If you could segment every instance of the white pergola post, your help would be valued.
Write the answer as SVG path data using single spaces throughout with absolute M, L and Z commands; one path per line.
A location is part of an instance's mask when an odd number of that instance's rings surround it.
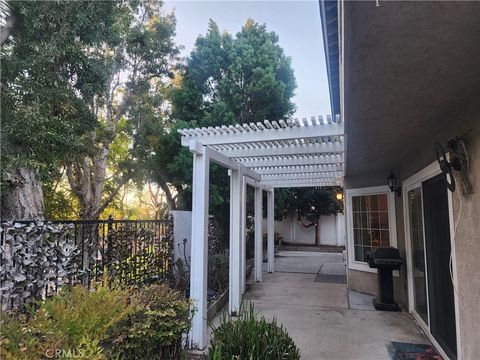
M 268 272 L 273 274 L 274 270 L 274 189 L 273 189 L 267 193 L 267 225 L 268 239 L 267 243 L 268 261 Z
M 240 206 L 241 202 L 242 176 L 243 177 L 241 172 L 237 170 L 230 170 L 230 243 L 229 266 L 229 312 L 231 315 L 235 315 L 239 313 L 241 305 L 241 285 L 240 281 L 241 277 L 241 231 L 241 210 Z
M 207 278 L 208 250 L 209 184 L 209 159 L 205 148 L 200 148 L 198 152 L 194 152 L 193 157 L 193 184 L 192 207 L 191 265 L 190 284 L 190 298 L 193 300 L 196 311 L 192 319 L 191 336 L 191 347 L 201 349 L 207 347 Z
M 261 187 L 255 187 L 255 211 L 255 221 L 254 219 L 255 228 L 254 232 L 255 236 L 255 282 L 262 282 L 262 274 L 263 252 L 263 239 L 262 222 L 263 218 L 262 189 Z
M 241 197 L 241 202 L 240 206 L 241 210 L 241 228 L 240 230 L 241 234 L 240 238 L 241 244 L 241 272 L 240 270 L 241 277 L 240 281 L 241 287 L 241 293 L 244 294 L 246 293 L 246 228 L 247 224 L 246 213 L 246 197 L 247 185 L 245 176 L 242 176 Z

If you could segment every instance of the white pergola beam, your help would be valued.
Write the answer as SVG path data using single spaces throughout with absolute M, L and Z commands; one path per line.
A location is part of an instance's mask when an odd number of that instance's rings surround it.
M 263 214 L 263 206 L 262 202 L 263 198 L 262 193 L 262 189 L 258 187 L 255 190 L 254 206 L 255 208 L 254 212 L 255 216 L 254 224 L 255 226 L 254 232 L 255 238 L 254 265 L 255 271 L 255 282 L 262 282 L 262 274 L 263 252 L 263 232 L 262 228 Z
M 261 188 L 265 191 L 270 192 L 268 191 L 272 191 L 275 189 L 269 185 L 265 184 L 263 184 L 260 182 L 259 184 Z
M 260 181 L 260 176 L 254 170 L 249 168 L 238 162 L 237 162 L 218 151 L 206 146 L 203 144 L 195 140 L 191 140 L 189 144 L 190 151 L 195 154 L 199 154 L 205 152 L 208 156 L 210 160 L 228 168 L 229 169 L 241 170 L 242 173 L 255 180 Z
M 230 169 L 238 169 L 245 175 L 255 180 L 260 181 L 260 175 L 255 172 L 254 170 L 247 167 L 229 158 L 223 154 L 211 148 L 206 147 L 208 153 L 211 160 Z
M 199 349 L 204 349 L 207 345 L 208 338 L 207 329 L 207 285 L 208 251 L 209 185 L 209 159 L 204 150 L 205 149 L 201 149 L 200 153 L 194 153 L 193 160 L 193 183 L 192 216 L 191 253 L 195 255 L 191 257 L 190 292 L 190 298 L 193 300 L 196 311 L 195 315 L 192 319 L 191 336 L 191 347 Z
M 344 154 L 330 155 L 323 155 L 295 156 L 273 157 L 259 157 L 262 155 L 259 153 L 258 158 L 241 158 L 235 159 L 240 163 L 245 166 L 253 169 L 257 172 L 256 168 L 288 166 L 311 165 L 334 164 L 342 164 L 344 161 Z
M 184 131 L 182 138 L 182 145 L 187 146 L 191 140 L 196 140 L 206 145 L 238 144 L 275 141 L 298 139 L 307 139 L 323 137 L 338 136 L 344 135 L 344 128 L 343 123 L 333 123 L 331 124 L 320 124 L 304 126 L 299 126 L 288 128 L 276 128 L 261 130 L 254 130 L 250 127 L 244 127 L 243 130 L 238 129 L 198 129 L 194 130 L 189 133 Z
M 217 150 L 226 156 L 232 158 L 254 157 L 277 156 L 295 155 L 314 154 L 321 154 L 342 153 L 344 150 L 344 146 L 342 142 L 336 141 L 338 142 L 332 142 L 296 145 L 283 145 L 267 147 L 257 148 L 228 149 L 222 150 Z
M 267 197 L 267 247 L 268 269 L 269 274 L 274 272 L 274 190 L 268 192 Z
M 257 187 L 261 186 L 260 183 L 261 182 L 248 177 L 246 177 L 246 181 L 247 185 L 249 185 L 256 188 Z
M 261 176 L 265 175 L 284 174 L 284 175 L 289 174 L 315 173 L 322 173 L 343 172 L 343 164 L 330 164 L 326 165 L 321 165 L 299 166 L 291 166 L 261 167 L 255 168 L 255 172 Z

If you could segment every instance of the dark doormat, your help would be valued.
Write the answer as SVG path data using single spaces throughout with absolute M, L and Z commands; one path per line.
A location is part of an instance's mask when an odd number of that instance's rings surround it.
M 316 278 L 315 276 L 314 282 L 338 283 L 345 284 L 346 284 L 346 275 L 341 275 L 325 274 L 317 273 Z
M 417 344 L 398 342 L 391 342 L 387 347 L 391 360 L 444 360 L 431 345 L 423 344 Z

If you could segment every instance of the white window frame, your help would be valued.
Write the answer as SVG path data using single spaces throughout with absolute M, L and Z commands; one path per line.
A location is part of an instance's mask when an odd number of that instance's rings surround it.
M 387 194 L 388 216 L 389 226 L 390 246 L 397 247 L 397 233 L 396 224 L 395 201 L 396 193 L 391 191 L 387 185 L 380 186 L 351 189 L 346 190 L 347 237 L 348 251 L 348 269 L 357 270 L 366 272 L 377 273 L 377 269 L 369 267 L 367 263 L 355 260 L 353 222 L 353 218 L 352 197 L 357 196 L 361 196 Z

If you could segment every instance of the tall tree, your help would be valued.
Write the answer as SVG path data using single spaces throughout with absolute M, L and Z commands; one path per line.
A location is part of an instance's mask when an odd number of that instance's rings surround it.
M 151 168 L 153 179 L 160 183 L 171 183 L 179 194 L 175 205 L 189 209 L 191 200 L 192 158 L 188 150 L 182 148 L 176 129 L 187 127 L 223 125 L 256 121 L 285 119 L 294 113 L 294 105 L 291 100 L 296 86 L 290 58 L 285 55 L 280 45 L 278 36 L 273 32 L 267 31 L 266 25 L 257 24 L 249 18 L 240 32 L 233 36 L 225 32 L 221 32 L 215 22 L 210 21 L 207 34 L 197 38 L 194 48 L 185 65 L 178 74 L 172 89 L 172 115 L 169 127 L 162 132 L 158 140 Z M 212 211 L 217 217 L 228 216 L 228 188 L 229 180 L 225 169 L 212 165 L 211 172 L 210 202 Z
M 2 219 L 23 219 L 44 218 L 43 196 L 40 178 L 46 178 L 66 160 L 88 150 L 90 144 L 85 135 L 95 129 L 95 118 L 87 105 L 93 102 L 97 93 L 104 91 L 107 73 L 102 51 L 91 53 L 89 49 L 99 49 L 104 45 L 117 42 L 115 25 L 118 7 L 112 2 L 29 2 L 13 1 L 9 3 L 10 30 L 2 33 L 1 59 L 2 63 L 1 83 L 2 127 L 1 139 L 2 153 L 2 207 Z
M 176 30 L 174 14 L 162 14 L 162 2 L 123 0 L 114 2 L 78 2 L 62 1 L 40 2 L 11 2 L 14 25 L 8 35 L 7 45 L 2 48 L 2 147 L 3 156 L 2 192 L 5 196 L 2 202 L 2 218 L 24 218 L 43 217 L 43 195 L 39 179 L 42 174 L 47 181 L 59 173 L 60 165 L 66 165 L 66 174 L 72 191 L 78 199 L 80 218 L 95 219 L 105 209 L 126 182 L 141 175 L 139 163 L 142 154 L 150 151 L 141 147 L 147 144 L 140 137 L 144 130 L 161 127 L 164 115 L 165 101 L 163 94 L 165 80 L 172 76 L 171 69 L 179 51 L 172 41 Z M 112 167 L 112 149 L 119 138 L 127 138 L 128 153 Z
M 162 128 L 164 119 L 165 105 L 164 91 L 166 80 L 173 76 L 172 70 L 179 52 L 174 42 L 175 28 L 176 22 L 173 14 L 164 14 L 162 10 L 162 2 L 151 0 L 138 2 L 136 1 L 126 2 L 119 5 L 125 14 L 118 19 L 119 38 L 118 42 L 107 48 L 108 77 L 106 91 L 91 102 L 91 110 L 101 126 L 89 134 L 92 145 L 90 153 L 76 159 L 67 165 L 67 177 L 73 191 L 79 199 L 81 219 L 97 219 L 127 181 L 142 176 L 142 164 L 149 155 L 151 142 L 144 137 L 153 134 Z M 113 184 L 110 193 L 105 197 L 105 191 L 107 180 L 107 168 L 111 144 L 121 133 L 128 134 L 131 138 L 130 150 L 127 158 L 118 165 L 115 173 L 109 175 Z M 125 119 L 125 126 L 120 126 L 122 119 Z

